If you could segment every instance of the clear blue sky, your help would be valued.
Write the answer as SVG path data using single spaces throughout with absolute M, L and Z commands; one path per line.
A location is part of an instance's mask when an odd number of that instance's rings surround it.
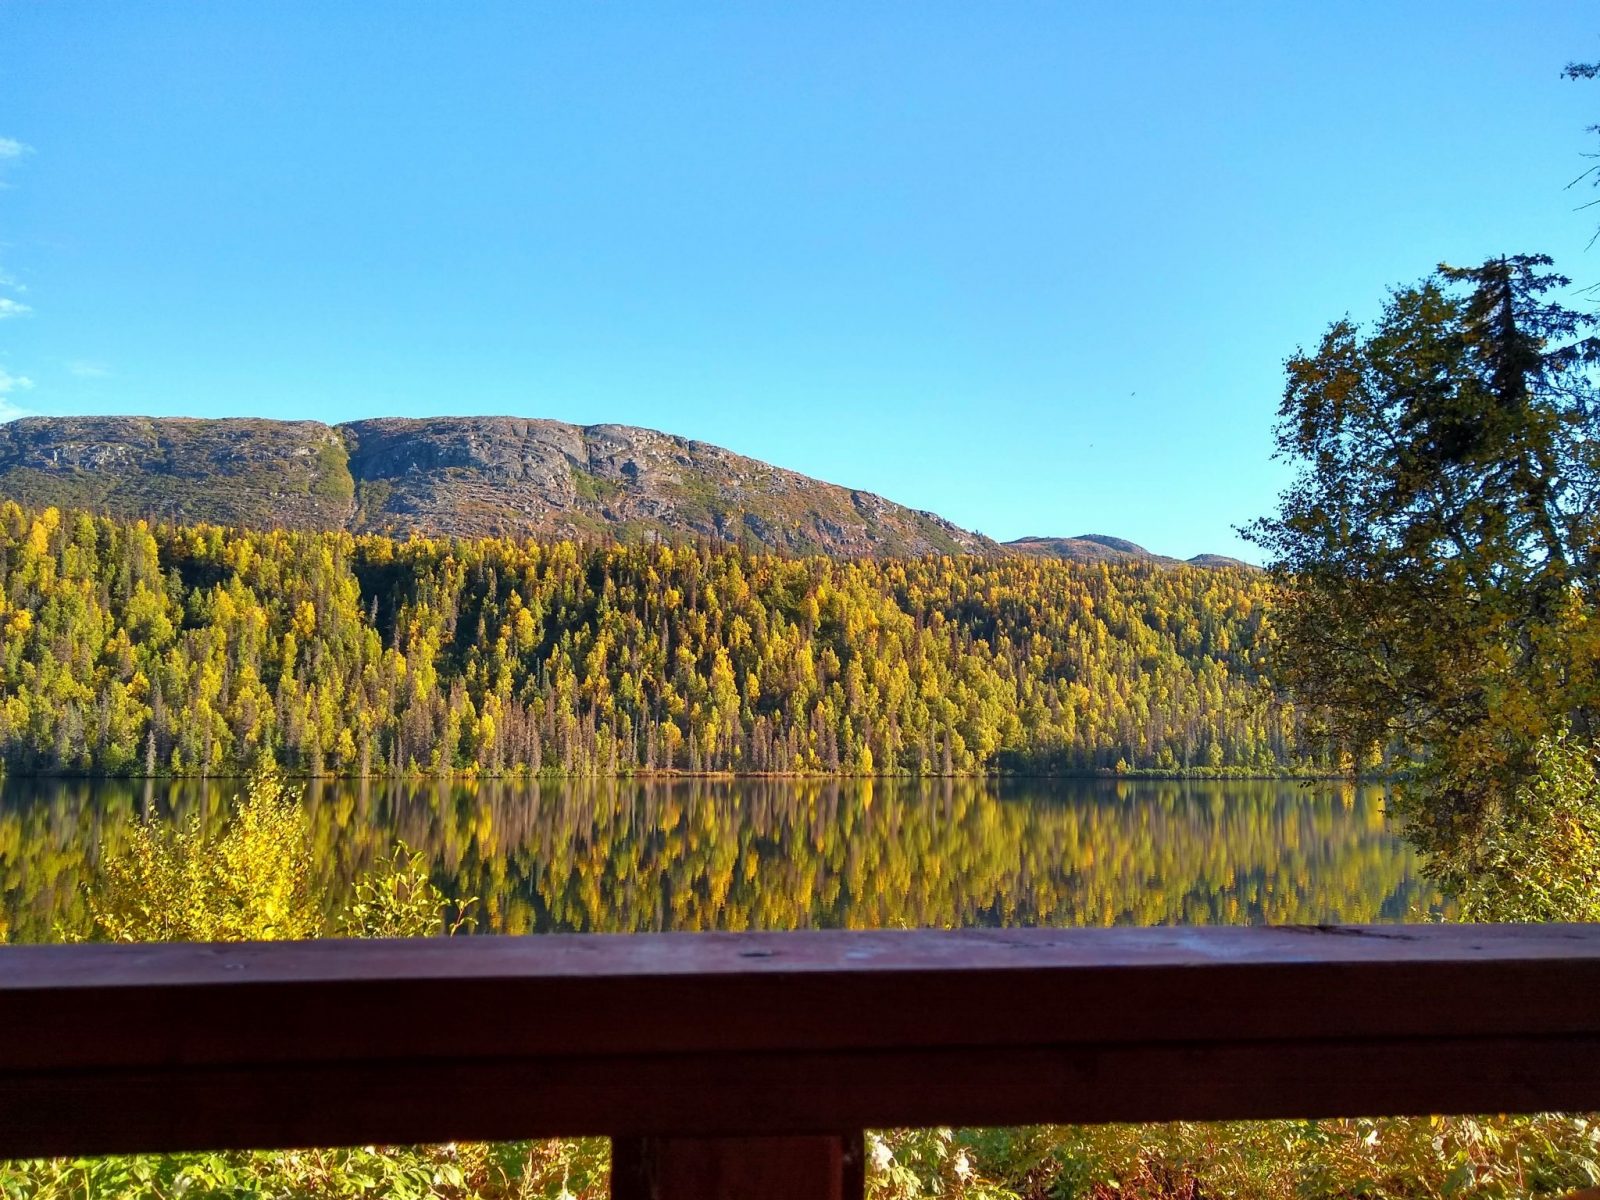
M 1600 88 L 1557 78 L 1568 59 L 1600 58 L 1600 8 L 1591 3 L 698 3 L 690 4 L 10 3 L 0 13 L 0 412 L 260 415 L 338 420 L 385 414 L 501 413 L 639 424 L 681 433 L 938 512 L 997 537 L 1108 531 L 1174 554 L 1240 549 L 1230 527 L 1269 508 L 1282 476 L 1268 459 L 1283 358 L 1341 314 L 1370 315 L 1388 285 L 1499 251 L 1545 250 L 1582 282 L 1600 280 L 1600 249 L 1583 251 L 1600 211 L 1575 213 L 1586 125 L 1600 120 Z

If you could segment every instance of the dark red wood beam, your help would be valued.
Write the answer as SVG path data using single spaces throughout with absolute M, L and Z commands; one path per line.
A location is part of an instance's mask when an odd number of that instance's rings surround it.
M 864 1193 L 863 1139 L 859 1134 L 846 1136 L 714 1138 L 619 1138 L 613 1140 L 610 1200 L 834 1200 L 860 1200 Z
M 1355 928 L 1038 930 L 566 936 L 279 944 L 11 947 L 0 949 L 0 1156 L 610 1134 L 636 1138 L 814 1136 L 882 1126 L 1291 1117 L 1395 1113 L 1600 1109 L 1600 926 L 1417 926 Z

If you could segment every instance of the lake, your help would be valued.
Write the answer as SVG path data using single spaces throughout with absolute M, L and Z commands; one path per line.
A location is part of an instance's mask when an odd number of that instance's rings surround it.
M 789 928 L 1397 921 L 1417 917 L 1437 904 L 1412 852 L 1385 824 L 1382 789 L 1256 781 L 980 780 L 694 780 L 547 781 L 319 780 L 303 785 L 314 838 L 316 879 L 331 908 L 342 908 L 354 879 L 403 841 L 430 864 L 435 881 L 452 899 L 471 899 L 468 928 L 495 933 Z M 0 912 L 12 941 L 51 941 L 80 926 L 103 852 L 115 851 L 142 813 L 161 820 L 222 822 L 242 785 L 238 781 L 8 780 L 0 781 Z

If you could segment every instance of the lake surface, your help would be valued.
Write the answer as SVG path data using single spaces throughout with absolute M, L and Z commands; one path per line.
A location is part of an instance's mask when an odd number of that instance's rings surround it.
M 315 872 L 330 909 L 342 908 L 354 879 L 402 840 L 430 863 L 435 881 L 453 898 L 472 898 L 470 928 L 499 933 L 785 928 L 1393 921 L 1416 918 L 1436 903 L 1413 854 L 1385 825 L 1382 789 L 1256 781 L 930 781 L 614 780 L 562 782 L 323 780 L 303 785 L 315 843 Z M 237 781 L 108 781 L 0 780 L 0 917 L 11 940 L 50 941 L 79 926 L 104 853 L 114 853 L 143 813 L 160 820 L 222 822 L 242 785 Z

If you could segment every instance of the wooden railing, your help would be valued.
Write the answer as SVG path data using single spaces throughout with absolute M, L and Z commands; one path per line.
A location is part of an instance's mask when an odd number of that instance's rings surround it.
M 0 1157 L 607 1134 L 613 1143 L 616 1196 L 847 1196 L 861 1191 L 860 1129 L 875 1127 L 1600 1109 L 1600 926 L 1383 926 L 630 935 L 213 945 L 23 946 L 0 949 Z

